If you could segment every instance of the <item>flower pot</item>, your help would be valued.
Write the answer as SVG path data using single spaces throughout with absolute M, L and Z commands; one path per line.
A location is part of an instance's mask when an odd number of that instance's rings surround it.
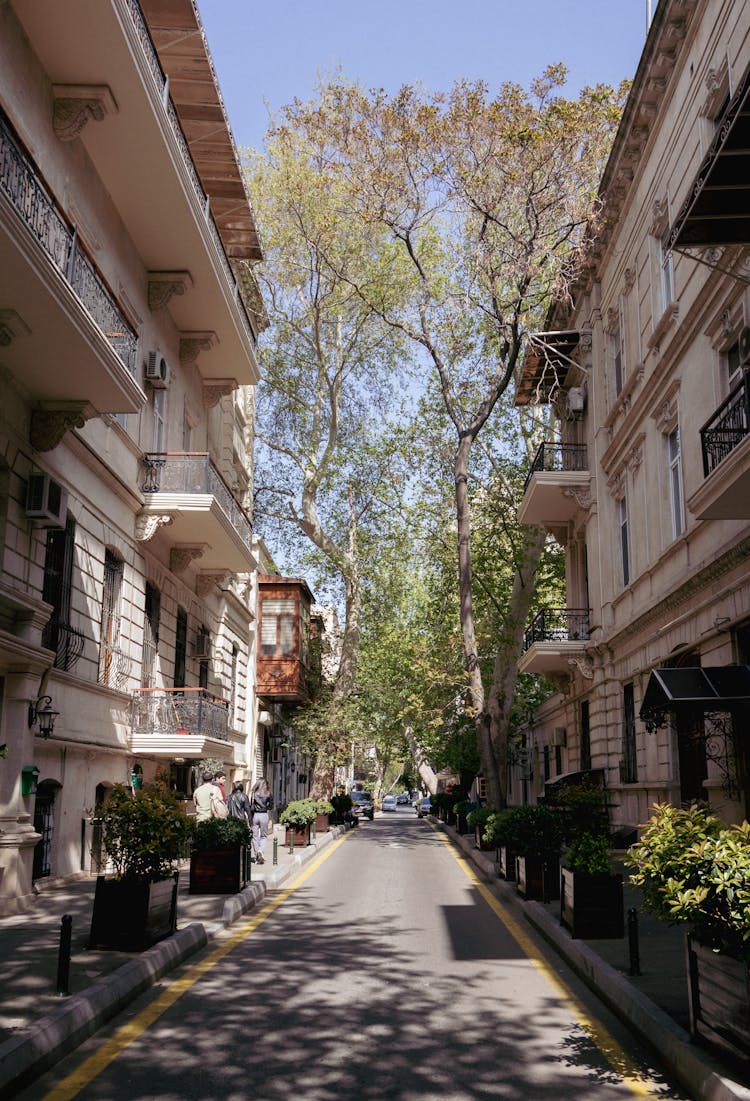
M 124 951 L 140 951 L 176 932 L 176 915 L 178 880 L 176 871 L 171 877 L 155 881 L 145 880 L 109 879 L 102 875 L 97 878 L 88 947 L 93 948 L 106 948 Z
M 592 875 L 576 873 L 564 867 L 561 869 L 560 914 L 561 923 L 570 931 L 573 938 L 592 939 L 618 939 L 624 937 L 623 883 L 621 875 Z
M 559 861 L 557 857 L 543 857 L 518 855 L 516 859 L 516 877 L 518 894 L 527 900 L 550 901 L 559 899 Z
M 740 1060 L 750 1060 L 750 968 L 747 963 L 705 947 L 689 935 L 686 942 L 689 997 L 690 1028 L 692 1036 Z
M 244 846 L 232 846 L 223 849 L 192 851 L 190 857 L 190 871 L 189 894 L 224 894 L 237 893 L 246 886 L 246 850 Z
M 285 843 L 288 848 L 290 845 L 290 833 L 293 837 L 293 843 L 294 847 L 305 847 L 310 844 L 310 824 L 298 826 L 286 826 L 286 832 Z
M 516 878 L 516 861 L 517 855 L 513 849 L 508 846 L 502 846 L 499 848 L 500 864 L 500 874 L 507 882 L 514 882 Z

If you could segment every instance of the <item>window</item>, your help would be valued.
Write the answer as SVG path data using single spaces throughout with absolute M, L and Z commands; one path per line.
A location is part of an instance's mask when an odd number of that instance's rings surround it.
M 229 718 L 231 726 L 236 724 L 236 717 L 238 669 L 239 651 L 237 646 L 233 644 L 231 656 L 230 689 L 230 695 Z
M 142 681 L 143 688 L 151 688 L 155 686 L 156 661 L 158 650 L 160 614 L 160 591 L 147 581 L 145 589 L 145 612 Z
M 726 380 L 727 392 L 732 391 L 742 378 L 742 368 L 739 341 L 735 341 L 723 354 L 723 361 L 726 373 Z
M 42 599 L 53 607 L 52 616 L 43 630 L 42 646 L 55 651 L 54 667 L 68 671 L 73 668 L 83 649 L 83 636 L 70 625 L 70 616 L 75 538 L 75 521 L 69 517 L 64 529 L 48 529 L 46 542 Z
M 618 324 L 616 330 L 610 334 L 610 351 L 615 389 L 615 392 L 618 397 L 622 390 L 624 378 L 623 365 L 623 350 L 622 331 L 621 324 Z
M 620 763 L 620 778 L 622 783 L 637 783 L 637 777 L 635 714 L 634 689 L 633 683 L 623 685 L 623 738 L 622 747 L 623 757 Z
M 580 771 L 591 770 L 590 717 L 589 700 L 581 701 L 580 717 L 581 721 L 580 762 Z
M 175 643 L 174 687 L 184 687 L 186 682 L 187 625 L 187 613 L 184 608 L 178 607 L 176 616 Z
M 672 525 L 672 533 L 675 539 L 685 531 L 685 523 L 681 466 L 681 457 L 679 428 L 675 428 L 667 437 Z
M 295 654 L 295 622 L 297 609 L 295 598 L 265 598 L 262 604 L 261 633 L 261 654 L 267 656 L 291 656 Z
M 153 451 L 156 453 L 162 453 L 165 449 L 165 427 L 166 405 L 166 390 L 157 388 L 153 389 L 153 426 L 154 430 L 153 439 Z
M 630 584 L 630 561 L 629 544 L 628 515 L 627 502 L 624 496 L 618 503 L 619 522 L 620 532 L 620 544 L 623 585 L 626 586 Z
M 124 562 L 111 551 L 105 551 L 99 678 L 100 683 L 111 688 L 121 687 L 127 672 L 120 646 L 121 598 Z
M 660 304 L 662 314 L 674 302 L 674 284 L 673 255 L 668 246 L 670 231 L 668 224 L 658 241 L 657 256 L 660 272 Z

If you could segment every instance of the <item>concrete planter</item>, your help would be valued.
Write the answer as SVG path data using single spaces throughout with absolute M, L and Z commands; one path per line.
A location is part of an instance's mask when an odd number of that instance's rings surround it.
M 564 866 L 561 870 L 561 899 L 560 920 L 574 938 L 591 939 L 617 939 L 624 937 L 624 916 L 622 875 L 588 875 L 574 872 Z
M 171 878 L 155 881 L 137 881 L 108 879 L 104 876 L 97 877 L 89 941 L 89 948 L 107 948 L 124 951 L 141 951 L 176 932 L 176 916 L 178 881 L 179 872 L 175 872 Z
M 190 873 L 189 894 L 235 894 L 245 887 L 247 882 L 246 861 L 247 849 L 243 846 L 233 846 L 227 848 L 214 850 L 192 851 L 190 858 Z
M 688 935 L 686 942 L 689 995 L 690 1025 L 692 1036 L 747 1064 L 750 1059 L 750 968 L 746 962 L 710 950 Z

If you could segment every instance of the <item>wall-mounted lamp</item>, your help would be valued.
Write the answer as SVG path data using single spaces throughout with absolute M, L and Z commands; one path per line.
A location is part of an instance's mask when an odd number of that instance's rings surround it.
M 52 708 L 50 695 L 40 697 L 34 704 L 29 704 L 28 723 L 29 728 L 38 723 L 38 736 L 46 739 L 52 735 L 56 718 L 60 713 Z

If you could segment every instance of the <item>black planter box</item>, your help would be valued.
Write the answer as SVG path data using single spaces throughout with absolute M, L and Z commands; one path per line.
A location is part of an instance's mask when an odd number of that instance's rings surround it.
M 747 1071 L 750 1058 L 750 968 L 746 962 L 715 952 L 688 936 L 686 941 L 689 994 L 690 1027 L 692 1036 L 728 1054 L 742 1063 Z
M 141 951 L 176 932 L 176 917 L 178 878 L 176 871 L 170 878 L 156 881 L 136 881 L 108 879 L 104 876 L 97 877 L 89 941 L 89 948 L 106 948 L 124 951 Z
M 493 843 L 487 842 L 483 839 L 483 835 L 484 827 L 477 826 L 474 828 L 475 842 L 476 848 L 481 851 L 495 851 L 496 847 Z
M 190 858 L 190 871 L 189 894 L 226 894 L 237 893 L 245 887 L 247 882 L 246 869 L 246 849 L 243 845 L 216 850 L 192 851 Z
M 561 870 L 560 913 L 561 924 L 569 930 L 573 938 L 590 939 L 618 939 L 624 937 L 624 916 L 622 875 L 589 875 L 573 872 L 564 866 Z
M 560 890 L 559 862 L 557 858 L 547 858 L 518 855 L 516 859 L 516 871 L 517 893 L 527 900 L 550 901 L 558 899 Z
M 500 874 L 507 882 L 514 882 L 516 879 L 516 863 L 517 855 L 513 849 L 507 846 L 500 846 L 499 851 Z

